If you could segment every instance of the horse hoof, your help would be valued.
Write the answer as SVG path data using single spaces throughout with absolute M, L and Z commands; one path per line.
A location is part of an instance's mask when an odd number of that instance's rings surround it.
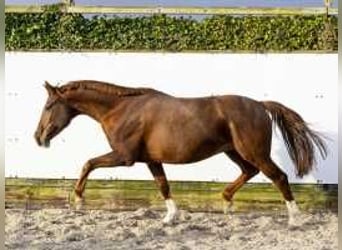
M 173 224 L 174 220 L 175 222 L 176 216 L 178 214 L 174 213 L 168 213 L 164 218 L 162 221 L 164 225 L 165 224 L 168 225 Z
M 172 225 L 174 221 L 175 220 L 165 217 L 162 221 L 163 224 L 166 225 Z
M 163 224 L 168 225 L 172 224 L 173 220 L 169 218 L 166 217 L 162 220 Z
M 309 215 L 301 213 L 297 213 L 296 215 L 293 215 L 289 218 L 288 223 L 289 228 L 293 229 L 298 228 L 302 226 L 308 222 L 310 221 L 311 217 Z
M 291 219 L 289 219 L 288 224 L 289 229 L 295 229 L 299 228 L 302 224 L 301 222 Z

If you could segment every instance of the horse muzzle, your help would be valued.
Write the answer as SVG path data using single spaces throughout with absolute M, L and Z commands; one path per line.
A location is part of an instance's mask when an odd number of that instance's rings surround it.
M 56 129 L 56 128 L 52 126 L 49 126 L 45 129 L 37 129 L 37 130 L 34 135 L 36 141 L 39 146 L 42 146 L 48 148 L 50 145 L 50 141 L 53 136 L 54 136 Z
M 41 139 L 39 136 L 35 136 L 36 141 L 38 145 L 44 147 L 48 148 L 50 145 L 50 140 L 46 138 L 45 139 Z
M 41 137 L 36 134 L 35 135 L 35 139 L 39 147 L 40 146 L 48 148 L 50 145 L 50 140 L 45 139 L 41 139 Z

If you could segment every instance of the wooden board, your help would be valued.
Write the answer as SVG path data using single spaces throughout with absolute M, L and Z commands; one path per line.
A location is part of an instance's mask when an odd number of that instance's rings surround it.
M 68 13 L 97 14 L 161 14 L 184 15 L 320 15 L 328 13 L 326 7 L 286 8 L 276 8 L 272 7 L 268 8 L 232 7 L 156 7 L 137 7 L 131 6 L 127 7 L 123 6 L 118 7 L 116 6 L 92 6 L 78 5 L 74 6 L 60 5 L 60 9 Z M 36 5 L 5 5 L 5 13 L 38 13 L 43 12 L 46 6 Z M 337 15 L 338 11 L 337 8 L 329 8 L 328 11 L 330 15 Z

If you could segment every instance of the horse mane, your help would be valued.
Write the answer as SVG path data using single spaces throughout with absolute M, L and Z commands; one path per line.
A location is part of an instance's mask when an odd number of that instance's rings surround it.
M 126 87 L 110 83 L 92 80 L 81 80 L 77 81 L 71 81 L 64 85 L 58 88 L 61 93 L 70 92 L 68 91 L 88 90 L 96 92 L 99 94 L 105 94 L 114 95 L 120 97 L 131 96 L 135 96 L 153 93 L 161 93 L 161 92 L 151 88 L 140 88 Z

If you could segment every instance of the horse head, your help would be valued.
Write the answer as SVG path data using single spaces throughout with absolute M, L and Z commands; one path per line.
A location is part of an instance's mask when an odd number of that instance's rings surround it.
M 58 88 L 51 85 L 46 81 L 44 87 L 45 87 L 48 93 L 48 98 L 42 112 L 40 120 L 36 131 L 34 136 L 39 146 L 49 147 L 50 141 L 64 129 L 77 114 L 77 111 L 68 105 L 66 101 L 63 97 Z

